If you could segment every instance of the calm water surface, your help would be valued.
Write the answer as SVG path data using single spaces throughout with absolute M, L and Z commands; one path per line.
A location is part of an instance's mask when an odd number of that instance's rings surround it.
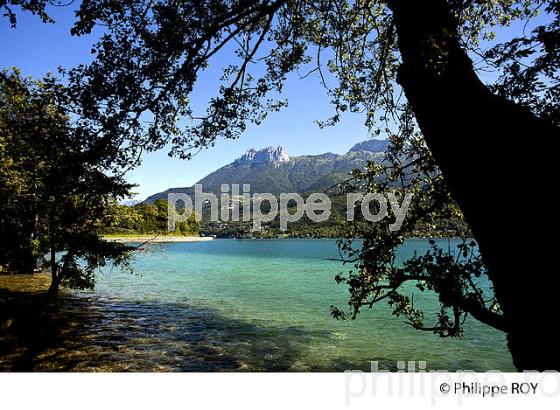
M 37 370 L 166 370 L 193 371 L 224 370 L 283 371 L 340 371 L 348 369 L 368 369 L 372 360 L 378 361 L 381 368 L 395 369 L 397 361 L 426 361 L 428 369 L 513 370 L 504 335 L 469 318 L 466 323 L 464 340 L 443 339 L 428 332 L 417 331 L 392 315 L 385 303 L 365 311 L 354 321 L 336 321 L 329 316 L 331 305 L 346 307 L 347 287 L 334 283 L 333 276 L 344 269 L 340 263 L 328 259 L 338 257 L 338 249 L 334 240 L 217 240 L 208 242 L 153 245 L 149 251 L 136 254 L 134 264 L 137 275 L 133 276 L 114 270 L 99 275 L 96 292 L 76 293 L 63 307 L 72 318 L 70 327 L 61 331 L 56 343 L 36 355 L 33 368 Z M 427 248 L 427 240 L 409 240 L 399 251 L 400 259 Z M 414 300 L 423 305 L 427 318 L 439 308 L 433 295 L 423 295 L 416 291 Z
M 169 309 L 159 326 L 167 326 L 160 336 L 168 342 L 206 348 L 220 358 L 231 358 L 232 364 L 253 369 L 310 370 L 336 370 L 367 367 L 370 360 L 377 360 L 389 367 L 394 367 L 399 360 L 426 360 L 429 368 L 446 369 L 496 369 L 513 370 L 503 334 L 472 320 L 467 320 L 464 340 L 444 339 L 430 333 L 416 331 L 390 314 L 389 308 L 384 304 L 363 312 L 356 321 L 336 321 L 329 316 L 330 305 L 344 307 L 348 296 L 346 286 L 335 284 L 332 277 L 343 269 L 340 263 L 328 259 L 338 257 L 338 248 L 333 240 L 284 240 L 255 241 L 219 240 L 208 242 L 159 245 L 136 257 L 135 268 L 142 276 L 132 277 L 115 272 L 107 273 L 99 279 L 98 292 L 110 300 L 147 304 L 144 321 L 150 324 L 150 315 L 165 312 L 168 304 Z M 415 250 L 427 249 L 427 240 L 409 240 L 399 252 L 401 258 L 410 256 Z M 426 316 L 438 308 L 435 298 L 423 296 Z M 423 300 L 417 291 L 415 300 Z

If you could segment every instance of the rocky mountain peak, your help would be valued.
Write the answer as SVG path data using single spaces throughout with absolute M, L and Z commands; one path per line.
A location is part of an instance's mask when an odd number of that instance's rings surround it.
M 366 151 L 374 153 L 387 151 L 389 144 L 389 140 L 386 139 L 382 140 L 371 139 L 366 141 L 361 142 L 354 145 L 349 151 L 350 152 Z
M 234 165 L 257 165 L 261 164 L 272 163 L 285 162 L 290 160 L 286 150 L 282 145 L 277 147 L 268 147 L 260 150 L 250 149 L 246 153 L 236 160 L 234 161 Z

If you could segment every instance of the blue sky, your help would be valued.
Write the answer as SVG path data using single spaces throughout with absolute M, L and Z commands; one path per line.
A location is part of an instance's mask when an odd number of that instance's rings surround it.
M 216 169 L 231 162 L 250 148 L 283 145 L 291 156 L 329 152 L 344 153 L 355 143 L 369 138 L 368 131 L 363 124 L 363 116 L 348 113 L 336 127 L 320 129 L 313 121 L 327 118 L 333 112 L 329 100 L 316 77 L 310 76 L 305 79 L 291 78 L 284 89 L 283 97 L 288 99 L 290 106 L 277 113 L 272 113 L 262 125 L 249 127 L 239 140 L 218 140 L 215 147 L 201 152 L 190 161 L 168 158 L 166 150 L 146 155 L 141 166 L 130 173 L 128 180 L 139 185 L 135 190 L 139 199 L 157 192 L 173 187 L 189 186 Z M 90 50 L 96 36 L 77 38 L 69 35 L 69 30 L 74 20 L 72 7 L 52 8 L 50 14 L 56 19 L 56 24 L 44 24 L 37 18 L 27 13 L 18 15 L 18 28 L 12 30 L 4 17 L 0 22 L 0 68 L 19 67 L 24 75 L 40 77 L 49 72 L 55 72 L 58 65 L 68 68 L 91 60 Z M 202 106 L 216 86 L 216 79 L 219 68 L 228 64 L 228 53 L 221 56 L 202 77 L 191 99 L 194 106 Z M 505 32 L 515 30 L 520 27 L 513 27 Z
M 344 153 L 353 145 L 368 138 L 368 132 L 363 123 L 363 118 L 358 115 L 347 115 L 338 126 L 320 129 L 313 121 L 327 118 L 332 112 L 329 99 L 315 77 L 311 76 L 303 80 L 292 78 L 285 87 L 283 96 L 289 100 L 289 106 L 278 113 L 272 113 L 261 126 L 250 126 L 239 140 L 218 140 L 216 146 L 201 152 L 190 161 L 168 158 L 166 150 L 144 156 L 143 164 L 129 175 L 129 181 L 140 185 L 135 189 L 140 199 L 170 187 L 190 186 L 214 170 L 231 162 L 249 149 L 283 145 L 291 156 L 329 152 Z M 90 50 L 96 36 L 77 38 L 68 35 L 74 15 L 69 7 L 53 9 L 51 13 L 57 24 L 45 24 L 30 14 L 19 14 L 17 29 L 10 29 L 5 19 L 0 20 L 0 68 L 19 67 L 24 75 L 40 77 L 49 72 L 55 72 L 58 66 L 71 67 L 91 60 Z M 216 61 L 202 80 L 193 97 L 193 104 L 201 106 L 210 95 L 204 92 L 205 88 L 214 89 L 217 69 L 227 64 L 227 55 Z

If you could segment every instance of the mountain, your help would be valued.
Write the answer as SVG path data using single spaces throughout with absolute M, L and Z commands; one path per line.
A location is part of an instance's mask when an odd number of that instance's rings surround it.
M 251 149 L 233 162 L 213 172 L 196 183 L 202 185 L 204 192 L 221 193 L 221 184 L 251 184 L 251 193 L 271 193 L 277 195 L 281 193 L 301 193 L 313 191 L 324 191 L 348 178 L 348 174 L 350 170 L 363 167 L 368 160 L 382 160 L 388 145 L 388 140 L 368 140 L 355 145 L 345 154 L 341 155 L 330 153 L 290 157 L 284 147 L 269 147 L 259 150 Z M 152 203 L 158 199 L 166 199 L 169 192 L 194 194 L 194 187 L 178 187 L 154 194 L 146 199 L 144 203 Z
M 365 141 L 355 144 L 348 152 L 356 152 L 363 151 L 376 153 L 377 152 L 384 152 L 388 149 L 389 143 L 389 139 L 377 140 L 373 139 Z
M 271 163 L 276 164 L 280 162 L 286 162 L 290 160 L 290 159 L 284 147 L 280 146 L 276 148 L 270 147 L 260 150 L 251 149 L 242 156 L 233 162 L 232 166 L 238 166 L 247 165 L 254 166 Z

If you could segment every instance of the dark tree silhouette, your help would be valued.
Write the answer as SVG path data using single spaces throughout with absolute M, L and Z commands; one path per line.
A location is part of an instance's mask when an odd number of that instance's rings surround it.
M 445 1 L 413 2 L 392 1 L 389 6 L 393 10 L 399 49 L 402 59 L 397 78 L 404 91 L 429 148 L 446 181 L 453 198 L 457 201 L 477 240 L 503 314 L 503 330 L 507 330 L 509 344 L 516 366 L 521 369 L 558 369 L 560 364 L 554 351 L 554 337 L 550 327 L 555 310 L 553 293 L 559 284 L 550 260 L 543 264 L 542 255 L 547 253 L 548 245 L 539 240 L 548 237 L 540 222 L 530 217 L 531 209 L 522 209 L 539 200 L 523 190 L 530 186 L 532 191 L 538 189 L 542 178 L 547 179 L 551 160 L 540 143 L 527 143 L 528 139 L 551 141 L 559 135 L 559 128 L 551 118 L 538 117 L 525 107 L 494 93 L 479 80 L 465 49 L 461 47 L 457 21 Z M 520 246 L 508 246 L 509 240 L 519 240 Z M 520 203 L 515 199 L 525 195 L 527 203 Z M 521 157 L 524 161 L 523 170 L 519 169 L 518 162 Z
M 54 22 L 47 12 L 46 7 L 52 5 L 57 5 L 70 4 L 67 2 L 64 3 L 56 0 L 0 0 L 0 12 L 2 12 L 3 16 L 8 18 L 11 27 L 16 27 L 17 21 L 17 10 L 19 9 L 30 12 L 35 15 L 36 15 L 44 22 Z
M 60 285 L 80 289 L 93 288 L 96 269 L 107 264 L 115 264 L 127 267 L 131 248 L 122 244 L 107 242 L 100 237 L 101 222 L 111 201 L 127 196 L 131 186 L 121 176 L 112 174 L 101 165 L 105 160 L 98 151 L 87 148 L 91 139 L 83 130 L 74 129 L 63 104 L 64 88 L 51 76 L 38 81 L 23 78 L 16 72 L 3 72 L 4 78 L 0 83 L 0 168 L 2 172 L 0 180 L 0 203 L 2 214 L 0 221 L 1 240 L 0 245 L 1 264 L 11 271 L 31 274 L 37 266 L 48 269 L 53 277 L 49 293 L 56 296 Z

